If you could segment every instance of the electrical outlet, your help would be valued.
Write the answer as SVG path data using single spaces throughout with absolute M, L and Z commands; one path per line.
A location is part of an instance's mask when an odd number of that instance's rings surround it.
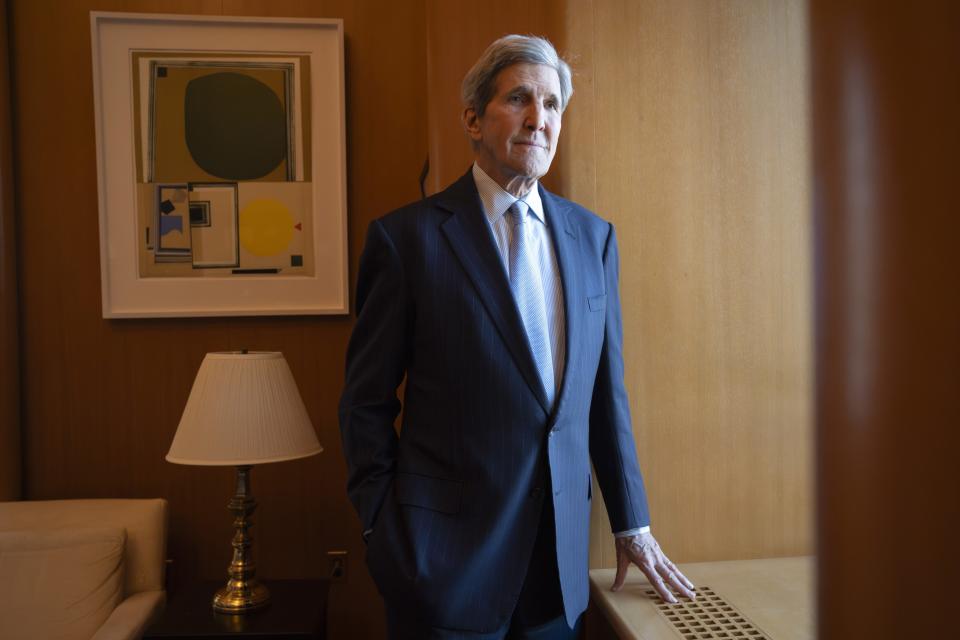
M 347 582 L 348 555 L 348 551 L 335 550 L 327 552 L 328 564 L 328 575 L 331 582 Z

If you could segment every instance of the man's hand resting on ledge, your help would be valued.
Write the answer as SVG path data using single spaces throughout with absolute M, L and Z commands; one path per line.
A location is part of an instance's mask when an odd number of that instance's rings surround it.
M 676 603 L 677 599 L 670 590 L 670 586 L 680 595 L 692 600 L 696 598 L 694 584 L 680 572 L 674 563 L 665 556 L 655 538 L 649 533 L 641 533 L 637 535 L 616 538 L 617 573 L 611 591 L 617 591 L 622 587 L 631 563 L 637 565 L 663 600 L 669 603 Z

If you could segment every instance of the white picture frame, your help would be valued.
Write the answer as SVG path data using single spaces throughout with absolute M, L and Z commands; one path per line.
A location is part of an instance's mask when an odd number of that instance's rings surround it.
M 342 19 L 266 18 L 91 12 L 91 27 L 96 135 L 103 318 L 349 314 L 347 233 L 344 47 Z M 202 203 L 220 208 L 214 217 L 189 201 L 183 206 L 158 201 L 155 189 L 161 183 L 211 184 L 221 181 L 164 176 L 154 165 L 175 174 L 186 164 L 169 161 L 162 145 L 175 137 L 159 131 L 165 117 L 160 104 L 178 104 L 166 97 L 174 80 L 161 84 L 155 77 L 167 78 L 169 59 L 190 61 L 172 65 L 177 73 L 244 74 L 206 68 L 214 65 L 264 67 L 248 73 L 285 73 L 286 84 L 278 83 L 286 134 L 281 132 L 284 167 L 276 181 L 245 182 L 227 174 L 222 184 L 240 184 L 238 194 Z M 191 244 L 192 228 L 204 217 L 209 228 L 211 219 L 236 226 L 218 235 L 205 229 L 206 258 L 191 263 L 190 255 L 203 253 Z M 219 113 L 204 105 L 177 117 L 187 122 L 180 146 L 201 158 L 190 145 L 190 131 L 199 131 L 200 114 Z M 151 231 L 158 241 L 164 233 L 182 239 L 159 258 L 153 250 Z M 191 81 L 177 80 L 196 96 L 216 96 L 230 110 L 223 93 L 193 91 Z M 292 195 L 287 202 L 258 195 L 279 190 Z M 179 218 L 159 221 L 160 215 L 152 206 L 175 212 Z M 271 234 L 279 224 L 283 232 L 279 242 Z M 260 226 L 248 222 L 256 210 Z M 188 257 L 169 257 L 180 250 Z M 245 255 L 255 268 L 244 267 Z M 237 248 L 226 245 L 236 237 Z M 214 164 L 202 164 L 201 173 Z M 222 210 L 234 206 L 238 213 Z

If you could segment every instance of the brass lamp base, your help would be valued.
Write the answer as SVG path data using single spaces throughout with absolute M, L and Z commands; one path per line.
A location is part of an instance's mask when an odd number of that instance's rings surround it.
M 230 580 L 227 585 L 216 592 L 213 599 L 213 609 L 220 613 L 242 613 L 263 607 L 269 603 L 270 595 L 268 589 L 263 585 L 255 581 L 246 583 Z
M 250 465 L 236 466 L 236 492 L 227 507 L 234 515 L 235 534 L 232 541 L 233 557 L 227 572 L 229 577 L 226 586 L 217 591 L 212 602 L 213 609 L 218 613 L 243 614 L 262 607 L 268 604 L 270 597 L 268 589 L 257 581 L 255 566 L 250 550 L 253 540 L 248 531 L 252 524 L 250 517 L 256 509 L 256 502 L 251 495 L 250 486 Z

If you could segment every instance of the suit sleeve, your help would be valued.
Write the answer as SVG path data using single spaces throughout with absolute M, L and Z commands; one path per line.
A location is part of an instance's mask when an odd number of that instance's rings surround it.
M 374 221 L 369 228 L 359 267 L 356 301 L 357 320 L 347 349 L 345 383 L 339 406 L 339 418 L 342 442 L 348 473 L 347 493 L 359 515 L 364 531 L 372 528 L 384 499 L 389 491 L 395 471 L 398 443 L 394 422 L 400 410 L 397 389 L 405 373 L 408 349 L 408 304 L 403 266 L 395 246 L 380 221 Z
M 650 525 L 649 510 L 635 447 L 628 401 L 624 381 L 624 369 L 622 349 L 623 332 L 619 294 L 619 260 L 614 229 L 610 226 L 603 257 L 606 296 L 604 341 L 593 392 L 590 416 L 590 454 L 607 509 L 612 531 L 617 532 Z

